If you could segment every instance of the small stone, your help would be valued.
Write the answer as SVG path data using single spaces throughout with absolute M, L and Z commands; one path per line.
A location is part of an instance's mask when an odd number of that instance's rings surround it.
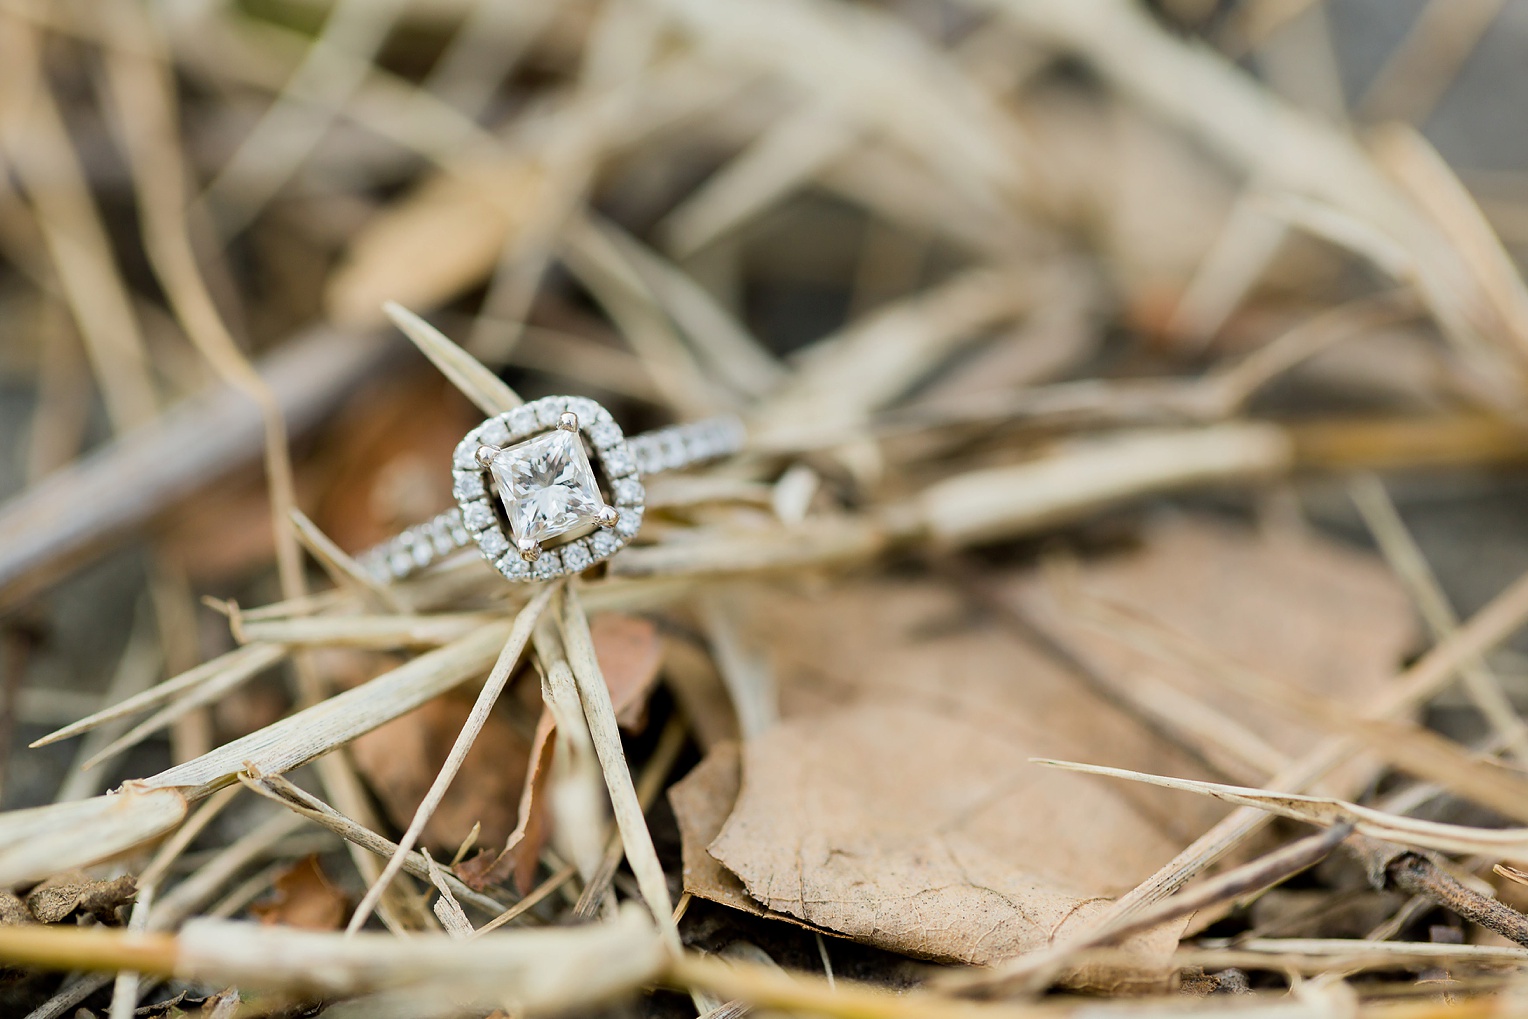
M 510 442 L 510 430 L 503 417 L 496 417 L 485 422 L 481 429 L 481 443 L 497 447 L 502 447 Z
M 566 399 L 558 397 L 548 397 L 531 404 L 535 409 L 538 425 L 547 428 L 554 428 L 558 423 L 560 416 L 566 409 Z
M 629 452 L 624 444 L 605 450 L 602 454 L 602 459 L 606 470 L 612 478 L 619 478 L 635 472 L 635 465 Z
M 573 413 L 578 417 L 581 427 L 587 427 L 597 422 L 602 409 L 598 403 L 586 397 L 571 397 L 566 400 L 565 406 L 567 411 Z
M 613 421 L 595 422 L 589 427 L 588 433 L 595 447 L 599 449 L 603 449 L 621 442 L 623 435 L 622 430 Z
M 568 572 L 580 572 L 592 565 L 593 559 L 587 546 L 582 542 L 574 542 L 560 549 L 563 565 Z
M 486 494 L 482 476 L 478 470 L 471 471 L 459 471 L 454 474 L 453 494 L 459 500 L 466 500 L 480 498 Z
M 643 485 L 634 477 L 619 478 L 611 485 L 616 502 L 623 507 L 637 505 L 643 501 L 645 493 Z
M 461 442 L 456 448 L 453 455 L 453 464 L 456 469 L 463 470 L 470 470 L 477 466 L 476 450 L 482 443 L 477 441 L 474 433 L 469 433 L 468 437 Z
M 677 469 L 685 464 L 687 459 L 683 435 L 673 429 L 660 434 L 660 454 L 663 468 L 667 470 Z
M 548 580 L 560 576 L 565 572 L 559 551 L 544 551 L 536 561 L 530 564 L 532 568 L 532 576 L 538 580 Z
M 477 535 L 477 540 L 482 551 L 491 558 L 496 558 L 509 548 L 509 543 L 500 530 L 495 526 Z
M 685 436 L 684 443 L 686 459 L 690 462 L 696 463 L 713 458 L 716 454 L 716 437 L 710 429 L 691 433 Z
M 498 569 L 508 580 L 525 580 L 531 576 L 531 564 L 522 558 L 517 551 L 512 551 L 498 559 L 495 565 Z
M 508 416 L 511 441 L 521 439 L 539 429 L 536 412 L 534 406 L 528 404 L 515 409 Z
M 602 530 L 590 536 L 590 547 L 595 556 L 602 559 L 612 554 L 621 547 L 621 541 L 613 532 Z
M 467 504 L 463 509 L 463 519 L 469 530 L 478 531 L 488 527 L 495 522 L 494 514 L 491 506 L 487 501 L 478 501 Z
M 623 509 L 615 528 L 618 534 L 624 537 L 629 538 L 636 534 L 640 527 L 643 515 L 643 507 L 639 505 Z
M 429 565 L 434 560 L 434 553 L 432 545 L 429 540 L 421 535 L 410 533 L 407 537 L 411 538 L 410 552 L 415 565 L 421 569 Z

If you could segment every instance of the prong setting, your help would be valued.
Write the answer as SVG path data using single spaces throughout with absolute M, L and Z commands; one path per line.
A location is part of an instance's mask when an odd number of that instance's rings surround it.
M 502 452 L 502 448 L 486 444 L 478 446 L 473 457 L 481 467 L 486 468 L 490 466 L 494 458 Z
M 620 511 L 614 507 L 607 505 L 600 510 L 598 517 L 598 526 L 608 529 L 614 528 L 620 520 Z
M 560 414 L 556 428 L 572 432 L 577 432 L 580 426 L 578 416 L 570 411 L 566 411 Z
M 541 557 L 541 545 L 531 538 L 522 538 L 516 542 L 516 547 L 521 559 L 527 562 L 534 562 Z

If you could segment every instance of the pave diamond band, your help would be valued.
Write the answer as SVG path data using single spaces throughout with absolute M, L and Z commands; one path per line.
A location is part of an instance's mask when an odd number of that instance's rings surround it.
M 668 427 L 626 439 L 608 412 L 595 401 L 578 397 L 547 397 L 483 422 L 463 439 L 453 456 L 454 495 L 459 505 L 361 554 L 356 560 L 377 584 L 399 581 L 473 545 L 508 579 L 516 581 L 544 580 L 581 571 L 619 551 L 639 529 L 644 509 L 643 476 L 687 467 L 740 453 L 746 438 L 742 422 L 730 415 Z

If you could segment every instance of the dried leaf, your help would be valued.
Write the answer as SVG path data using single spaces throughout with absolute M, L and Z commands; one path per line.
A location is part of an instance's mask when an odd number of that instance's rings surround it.
M 1215 652 L 1269 676 L 1336 701 L 1360 704 L 1389 677 L 1417 637 L 1409 599 L 1381 561 L 1370 555 L 1323 540 L 1284 535 L 1261 539 L 1201 521 L 1176 521 L 1158 526 L 1142 550 L 1089 565 L 1077 581 L 1090 597 L 1132 607 Z M 1020 591 L 1021 603 L 1044 628 L 1099 670 L 1124 680 L 1167 675 L 1158 659 L 1100 631 L 1055 602 L 1056 590 L 1039 580 Z M 1245 694 L 1222 683 L 1173 669 L 1172 684 L 1201 703 L 1235 719 L 1278 751 L 1295 757 L 1323 740 L 1323 727 L 1293 725 L 1286 714 L 1249 708 Z
M 789 643 L 774 642 L 785 722 L 745 745 L 741 791 L 735 809 L 708 850 L 763 907 L 892 949 L 938 959 L 985 964 L 1041 947 L 1150 873 L 1214 821 L 1217 812 L 1191 809 L 1164 797 L 1105 796 L 1034 773 L 1024 758 L 1026 746 L 1089 747 L 1084 756 L 1163 770 L 1162 760 L 1180 760 L 1179 773 L 1201 772 L 1191 732 L 1150 729 L 1113 699 L 1130 674 L 1084 679 L 1015 628 L 974 617 L 969 602 L 927 582 L 847 585 L 818 598 L 780 593 L 755 597 L 746 618 L 756 635 L 791 633 Z M 1145 606 L 1212 646 L 1254 656 L 1291 682 L 1331 690 L 1339 675 L 1344 692 L 1357 696 L 1381 683 L 1410 637 L 1410 612 L 1404 597 L 1369 558 L 1315 542 L 1297 551 L 1222 526 L 1190 521 L 1155 529 L 1140 550 L 1084 567 L 1083 582 Z M 1278 752 L 1295 753 L 1314 737 L 1299 727 L 1197 689 L 1212 709 L 1261 734 Z M 1018 573 L 994 585 L 1004 599 L 1032 611 L 1031 621 L 1070 637 L 1038 574 Z M 692 838 L 707 821 L 705 798 L 679 795 L 674 809 Z M 1108 970 L 1073 976 L 1094 985 L 1145 976 Z M 1173 939 L 1160 929 L 1151 945 L 1159 951 Z
M 639 732 L 645 725 L 645 709 L 663 660 L 663 643 L 653 623 L 645 618 L 621 614 L 607 613 L 591 619 L 590 630 L 598 660 L 617 711 L 617 719 L 624 730 Z
M 316 855 L 309 855 L 288 868 L 274 880 L 274 896 L 251 906 L 250 912 L 263 924 L 319 931 L 333 931 L 342 927 L 349 911 L 349 901 L 326 877 Z
M 454 691 L 362 736 L 353 745 L 354 760 L 395 825 L 406 828 L 447 756 L 472 707 L 473 695 Z M 531 744 L 501 709 L 491 713 L 482 733 L 465 758 L 462 768 L 425 828 L 421 840 L 428 847 L 450 853 L 461 844 L 476 823 L 482 823 L 482 840 L 490 845 L 504 840 L 515 826 L 516 810 Z
M 736 804 L 741 782 L 741 746 L 736 740 L 728 740 L 715 745 L 701 762 L 683 779 L 669 789 L 668 795 L 680 829 L 683 859 L 683 887 L 686 892 L 751 914 L 779 919 L 813 929 L 818 929 L 789 914 L 770 911 L 749 895 L 741 880 L 726 868 L 708 851 Z
M 531 746 L 520 796 L 518 822 L 497 856 L 484 852 L 456 866 L 456 873 L 473 888 L 504 880 L 513 874 L 522 893 L 529 890 L 545 831 L 543 792 L 549 773 L 556 725 L 550 709 L 543 709 Z M 652 622 L 637 617 L 608 613 L 595 617 L 590 624 L 595 650 L 621 726 L 630 729 L 642 717 L 662 661 L 663 644 Z M 490 844 L 498 840 L 485 837 L 484 841 Z
M 959 719 L 909 707 L 864 705 L 782 725 L 746 747 L 743 789 L 736 809 L 709 851 L 742 878 L 750 893 L 768 908 L 914 956 L 985 965 L 1043 945 L 1062 928 L 1094 911 L 1088 902 L 1127 889 L 1131 875 L 1143 875 L 1171 857 L 1177 844 L 1121 797 L 1101 796 L 1081 784 L 1034 781 L 1025 771 L 1024 738 L 975 716 Z

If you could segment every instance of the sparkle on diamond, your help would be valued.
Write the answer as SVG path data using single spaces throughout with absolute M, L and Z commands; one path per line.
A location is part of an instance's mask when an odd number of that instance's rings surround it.
M 576 433 L 559 429 L 503 450 L 489 464 L 514 537 L 541 542 L 597 521 L 604 504 L 584 448 Z

